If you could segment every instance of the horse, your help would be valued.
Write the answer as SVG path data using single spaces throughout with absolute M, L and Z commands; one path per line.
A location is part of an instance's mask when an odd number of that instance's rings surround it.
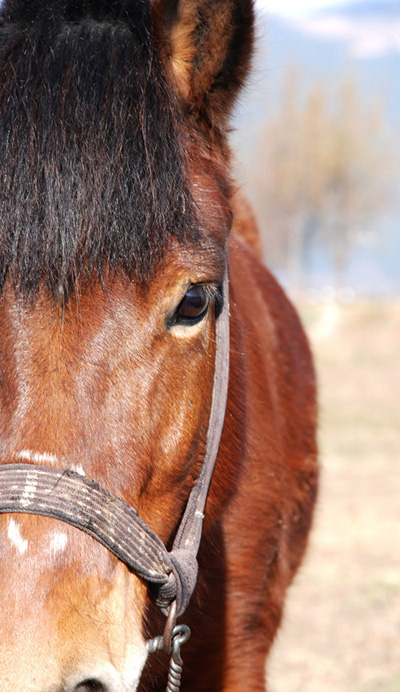
M 0 468 L 2 481 L 0 499 L 0 688 L 2 692 L 159 692 L 164 689 L 197 692 L 261 692 L 266 689 L 266 660 L 282 617 L 285 593 L 304 555 L 318 484 L 315 376 L 309 346 L 295 309 L 262 262 L 252 215 L 234 183 L 228 137 L 231 112 L 249 71 L 253 49 L 254 7 L 249 0 L 5 0 L 0 37 Z M 181 580 L 180 551 L 174 551 L 193 491 L 203 498 L 190 516 L 203 525 L 197 556 Z M 174 595 L 155 596 L 151 579 L 167 591 L 173 579 Z M 122 550 L 137 529 L 139 538 Z M 167 679 L 171 646 L 173 651 L 169 683 Z M 150 568 L 142 566 L 151 553 Z

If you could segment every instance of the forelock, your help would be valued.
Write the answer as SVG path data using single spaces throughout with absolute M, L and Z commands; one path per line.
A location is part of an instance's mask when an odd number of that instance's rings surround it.
M 147 278 L 173 238 L 181 243 L 196 240 L 198 234 L 195 208 L 186 178 L 184 129 L 174 95 L 166 80 L 151 38 L 148 2 L 118 3 L 119 13 L 113 15 L 109 9 L 116 3 L 65 2 L 9 3 L 6 7 L 6 21 L 0 32 L 0 155 L 0 289 L 10 273 L 15 286 L 25 294 L 33 294 L 42 283 L 51 288 L 69 286 L 86 274 L 120 271 L 141 281 Z M 25 22 L 11 12 L 21 5 L 30 10 Z M 46 13 L 49 4 L 60 12 Z M 36 18 L 31 17 L 36 5 Z

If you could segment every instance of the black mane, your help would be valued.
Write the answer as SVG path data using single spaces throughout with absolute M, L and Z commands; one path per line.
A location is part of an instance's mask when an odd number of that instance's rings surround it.
M 53 289 L 60 285 L 65 288 L 86 272 L 102 274 L 106 266 L 141 280 L 147 276 L 155 261 L 159 260 L 172 236 L 182 243 L 188 235 L 196 236 L 194 206 L 185 180 L 183 146 L 179 131 L 179 113 L 151 40 L 149 0 L 115 2 L 100 0 L 16 0 L 7 2 L 3 11 L 4 25 L 0 31 L 0 290 L 10 273 L 16 287 L 25 294 L 33 294 L 42 283 Z

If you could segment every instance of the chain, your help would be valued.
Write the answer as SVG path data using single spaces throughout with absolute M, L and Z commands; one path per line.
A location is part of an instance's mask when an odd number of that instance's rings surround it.
M 179 692 L 181 686 L 181 682 L 183 663 L 180 652 L 181 646 L 186 643 L 190 636 L 190 628 L 185 625 L 176 625 L 172 631 L 170 651 L 171 655 L 166 692 Z M 153 653 L 160 650 L 165 650 L 164 636 L 159 636 L 147 641 L 146 646 L 148 652 Z

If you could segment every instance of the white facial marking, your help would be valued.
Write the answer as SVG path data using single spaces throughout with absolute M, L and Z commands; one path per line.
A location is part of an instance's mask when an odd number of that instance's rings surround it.
M 52 557 L 54 557 L 64 551 L 68 542 L 68 538 L 67 534 L 57 531 L 51 537 L 49 545 L 49 551 Z
M 57 457 L 50 453 L 45 452 L 43 453 L 35 452 L 31 450 L 23 450 L 15 454 L 18 459 L 35 462 L 36 463 L 46 462 L 50 462 L 54 463 L 58 461 Z
M 25 553 L 28 547 L 28 541 L 22 538 L 20 527 L 16 521 L 12 518 L 10 518 L 8 526 L 8 537 L 10 541 L 21 555 Z
M 83 468 L 81 464 L 77 464 L 79 465 L 72 465 L 71 468 L 72 470 L 81 475 L 84 476 L 86 475 Z

